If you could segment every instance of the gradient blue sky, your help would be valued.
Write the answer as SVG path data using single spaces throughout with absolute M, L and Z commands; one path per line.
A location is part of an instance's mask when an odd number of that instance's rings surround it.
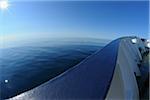
M 132 35 L 134 35 L 142 37 L 148 37 L 149 19 L 149 11 L 148 13 L 149 7 L 149 2 L 143 1 L 145 2 L 139 1 L 140 2 L 134 1 L 121 1 L 106 1 L 108 2 L 100 1 L 94 1 L 96 2 L 88 1 L 77 1 L 66 2 L 38 1 L 18 1 L 20 2 L 14 0 L 10 1 L 10 5 L 9 9 L 5 11 L 1 11 L 0 16 L 0 36 L 2 37 L 3 36 L 11 38 L 14 37 L 18 38 L 29 37 L 39 38 L 40 37 L 46 37 L 50 38 L 57 37 L 85 37 L 113 39 L 123 36 Z

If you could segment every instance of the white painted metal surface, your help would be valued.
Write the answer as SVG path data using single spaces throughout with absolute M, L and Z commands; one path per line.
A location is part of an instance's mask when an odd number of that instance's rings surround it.
M 140 76 L 141 75 L 138 64 L 141 59 L 142 61 L 142 59 L 141 53 L 146 51 L 145 46 L 145 44 L 140 40 L 142 39 L 136 38 L 137 39 L 136 44 L 134 40 L 134 43 L 133 43 L 131 38 L 123 38 L 120 43 L 118 55 L 117 59 L 117 63 L 115 69 L 115 71 L 112 82 L 107 95 L 106 98 L 106 100 L 122 100 L 120 99 L 129 100 L 138 100 L 139 98 L 139 93 L 138 86 L 136 78 L 136 76 Z M 140 47 L 142 51 L 140 53 L 139 49 Z

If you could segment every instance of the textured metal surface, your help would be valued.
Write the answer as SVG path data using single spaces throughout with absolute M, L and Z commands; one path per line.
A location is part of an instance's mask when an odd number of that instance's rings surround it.
M 106 46 L 101 50 L 89 57 L 83 61 L 79 64 L 70 69 L 64 73 L 45 83 L 31 90 L 21 94 L 11 99 L 15 99 L 22 100 L 20 99 L 26 100 L 30 99 L 41 100 L 49 99 L 51 100 L 56 99 L 54 100 L 80 99 L 80 100 L 83 99 L 103 99 L 105 98 L 107 93 L 110 86 L 116 64 L 117 57 L 119 44 L 120 43 L 120 39 L 119 39 L 112 42 Z

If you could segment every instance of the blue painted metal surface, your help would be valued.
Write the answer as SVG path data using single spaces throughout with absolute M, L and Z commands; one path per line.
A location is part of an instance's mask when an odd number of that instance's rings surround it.
M 110 43 L 101 50 L 97 52 L 83 61 L 79 64 L 70 69 L 64 73 L 45 83 L 36 88 L 33 89 L 20 95 L 19 98 L 22 99 L 29 99 L 42 100 L 49 99 L 54 100 L 52 99 L 59 100 L 65 99 L 63 100 L 72 99 L 103 99 L 105 98 L 111 83 L 112 78 L 113 76 L 117 58 L 120 39 L 119 39 Z

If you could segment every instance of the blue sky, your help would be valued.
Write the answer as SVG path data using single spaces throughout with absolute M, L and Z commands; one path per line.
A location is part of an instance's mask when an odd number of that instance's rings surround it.
M 100 1 L 75 1 L 67 2 L 60 1 L 62 2 L 46 1 L 35 1 L 37 0 L 27 2 L 19 1 L 12 0 L 11 2 L 10 0 L 10 7 L 5 11 L 1 11 L 0 16 L 0 37 L 4 36 L 9 38 L 13 38 L 14 37 L 20 39 L 24 37 L 28 38 L 31 37 L 36 38 L 45 37 L 49 38 L 58 37 L 85 37 L 109 39 L 114 39 L 122 36 L 133 35 L 134 35 L 147 38 L 148 36 L 148 27 L 149 21 L 148 16 L 149 18 L 148 12 L 149 8 L 148 1 L 146 2 L 138 1 L 140 2 L 134 1 L 121 1 L 106 1 L 108 2 Z

